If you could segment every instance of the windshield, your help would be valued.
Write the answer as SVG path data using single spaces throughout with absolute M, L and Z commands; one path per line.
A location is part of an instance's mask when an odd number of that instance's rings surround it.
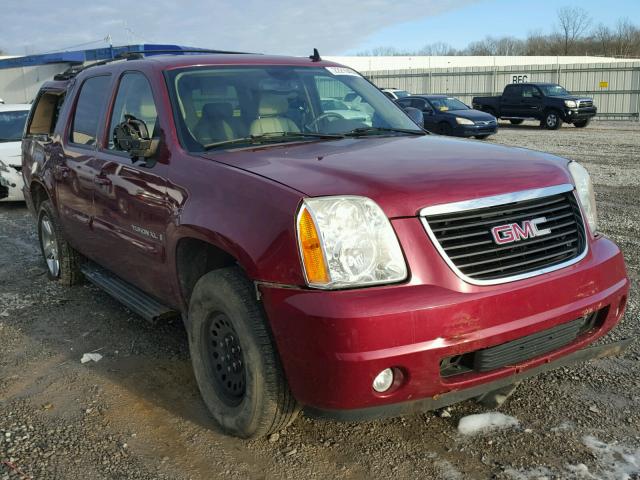
M 470 108 L 459 100 L 453 97 L 439 97 L 437 98 L 430 98 L 429 101 L 433 106 L 435 110 L 443 112 L 450 111 L 466 110 Z
M 380 135 L 407 134 L 393 129 L 424 133 L 406 114 L 375 87 L 354 71 L 343 67 L 308 67 L 274 66 L 225 67 L 194 67 L 168 71 L 166 75 L 174 106 L 174 113 L 182 144 L 190 151 L 200 151 L 213 147 L 236 148 L 243 147 L 242 139 L 268 141 L 296 141 L 323 138 L 341 138 L 343 134 Z
M 566 96 L 571 94 L 560 85 L 539 85 L 538 87 L 541 89 L 545 96 Z
M 4 142 L 21 141 L 23 131 L 29 111 L 5 111 L 0 113 L 0 142 Z
M 393 93 L 395 94 L 397 98 L 402 98 L 410 96 L 410 93 L 406 91 L 402 90 L 395 90 Z

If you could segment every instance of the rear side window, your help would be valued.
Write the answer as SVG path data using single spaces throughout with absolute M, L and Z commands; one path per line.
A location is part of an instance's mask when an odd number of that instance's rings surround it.
M 104 107 L 109 93 L 108 88 L 110 80 L 110 76 L 96 76 L 88 79 L 83 83 L 76 106 L 72 126 L 70 138 L 71 142 L 84 145 L 95 145 L 97 137 L 98 127 L 104 111 Z
M 506 87 L 503 93 L 505 97 L 511 98 L 516 97 L 520 97 L 521 93 L 521 86 L 517 85 L 512 85 L 514 86 L 510 86 Z
M 62 91 L 45 91 L 39 95 L 33 108 L 33 115 L 27 130 L 27 135 L 49 135 L 53 134 L 59 115 L 60 110 L 63 104 L 66 92 Z

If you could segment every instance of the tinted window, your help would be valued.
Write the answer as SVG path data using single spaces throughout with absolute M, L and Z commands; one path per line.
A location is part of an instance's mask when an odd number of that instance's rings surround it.
M 21 140 L 24 127 L 29 111 L 7 111 L 3 112 L 0 112 L 0 142 L 4 142 L 17 141 Z
M 87 79 L 83 84 L 80 92 L 72 124 L 71 138 L 71 142 L 86 145 L 95 145 L 97 136 L 98 129 L 108 94 L 108 88 L 110 80 L 110 76 L 100 76 Z
M 116 149 L 113 140 L 113 133 L 116 126 L 125 120 L 125 115 L 130 115 L 145 122 L 149 133 L 153 137 L 157 137 L 158 133 L 156 128 L 157 120 L 157 112 L 150 85 L 146 77 L 140 73 L 126 73 L 121 79 L 110 122 L 108 149 Z
M 507 97 L 511 98 L 520 96 L 521 88 L 520 86 L 515 85 L 513 86 L 507 86 L 502 94 L 506 97 Z

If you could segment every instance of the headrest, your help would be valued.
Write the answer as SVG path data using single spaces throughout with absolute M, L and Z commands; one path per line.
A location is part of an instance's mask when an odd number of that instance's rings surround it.
M 270 93 L 263 93 L 260 100 L 259 107 L 259 116 L 275 116 L 285 114 L 289 108 L 287 96 Z
M 218 102 L 216 103 L 208 103 L 203 106 L 202 113 L 203 117 L 210 118 L 215 118 L 217 117 L 228 118 L 233 116 L 233 107 L 231 103 L 223 102 Z

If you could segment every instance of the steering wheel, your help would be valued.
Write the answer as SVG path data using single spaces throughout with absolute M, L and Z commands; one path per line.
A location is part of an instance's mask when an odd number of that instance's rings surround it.
M 332 118 L 343 120 L 345 119 L 343 116 L 335 112 L 325 112 L 316 118 L 306 125 L 306 129 L 311 129 L 316 126 L 319 121 L 327 119 Z

